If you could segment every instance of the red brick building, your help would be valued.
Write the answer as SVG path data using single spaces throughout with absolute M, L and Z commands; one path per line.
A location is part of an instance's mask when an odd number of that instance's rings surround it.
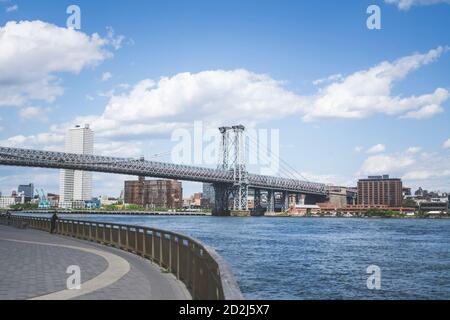
M 367 206 L 377 206 L 400 207 L 402 206 L 403 199 L 402 188 L 402 183 L 401 179 L 395 178 L 389 178 L 389 175 L 384 175 L 382 176 L 370 176 L 366 179 L 360 179 L 358 182 L 358 205 Z
M 158 208 L 175 209 L 182 208 L 182 186 L 181 182 L 174 180 L 147 180 L 140 176 L 138 181 L 125 181 L 124 192 L 124 202 L 127 204 L 133 204 L 140 205 L 147 208 Z

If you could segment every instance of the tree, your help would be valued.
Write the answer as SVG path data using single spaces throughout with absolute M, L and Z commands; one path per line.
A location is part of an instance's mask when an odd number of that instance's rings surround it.
M 405 207 L 415 207 L 413 208 L 417 207 L 417 203 L 412 199 L 408 198 L 408 199 L 403 200 L 402 206 Z

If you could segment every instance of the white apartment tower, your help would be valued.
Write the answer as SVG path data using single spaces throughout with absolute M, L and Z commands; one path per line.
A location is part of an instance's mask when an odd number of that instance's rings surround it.
M 91 172 L 63 169 L 60 173 L 60 207 L 71 208 L 74 201 L 80 201 L 91 200 L 92 196 L 92 176 Z M 86 154 L 93 154 L 94 132 L 90 129 L 88 123 L 82 127 L 77 125 L 73 128 L 69 129 L 65 138 L 65 153 Z

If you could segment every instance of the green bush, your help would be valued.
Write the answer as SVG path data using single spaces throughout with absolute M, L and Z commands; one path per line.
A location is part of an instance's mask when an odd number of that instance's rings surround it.
M 38 209 L 38 204 L 25 203 L 23 204 L 17 204 L 10 206 L 11 209 L 16 210 L 34 210 Z
M 398 212 L 397 212 L 389 210 L 384 210 L 373 208 L 374 209 L 369 209 L 365 214 L 366 216 L 371 217 L 383 217 L 387 218 L 392 217 L 399 217 L 403 215 Z

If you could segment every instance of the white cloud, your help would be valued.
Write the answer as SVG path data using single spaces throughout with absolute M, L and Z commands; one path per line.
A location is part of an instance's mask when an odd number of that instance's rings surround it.
M 90 123 L 97 137 L 103 139 L 105 143 L 118 140 L 149 139 L 157 137 L 168 137 L 174 129 L 192 126 L 194 121 L 204 121 L 210 127 L 241 122 L 247 126 L 279 118 L 298 115 L 307 120 L 330 117 L 345 118 L 363 118 L 375 113 L 382 113 L 390 115 L 402 115 L 413 110 L 419 110 L 424 106 L 441 103 L 447 99 L 449 93 L 444 89 L 437 89 L 432 94 L 402 98 L 390 96 L 391 87 L 394 82 L 404 78 L 409 72 L 435 60 L 445 51 L 442 47 L 423 54 L 416 54 L 402 58 L 392 63 L 383 62 L 368 70 L 359 71 L 321 89 L 313 96 L 301 96 L 285 89 L 282 82 L 273 79 L 267 75 L 254 73 L 243 69 L 226 71 L 222 70 L 205 71 L 197 73 L 180 73 L 170 77 L 163 77 L 158 80 L 144 79 L 128 89 L 122 90 L 118 93 L 114 90 L 100 94 L 110 98 L 102 114 L 78 117 L 66 123 L 50 126 L 50 135 L 64 136 L 66 130 L 75 124 Z M 36 141 L 36 136 L 31 136 L 24 141 L 28 145 Z
M 449 149 L 450 147 L 450 139 L 449 139 L 445 141 L 443 145 L 444 150 L 445 149 Z
M 114 130 L 124 131 L 126 127 L 136 126 L 143 135 L 147 130 L 150 135 L 155 127 L 147 123 L 156 123 L 159 128 L 176 124 L 191 124 L 196 120 L 204 120 L 212 125 L 241 122 L 248 125 L 297 114 L 302 115 L 305 121 L 321 118 L 364 118 L 376 113 L 382 113 L 390 115 L 404 115 L 412 111 L 422 110 L 421 116 L 430 115 L 429 104 L 438 106 L 450 97 L 446 89 L 437 88 L 434 93 L 419 96 L 397 97 L 390 94 L 393 83 L 402 79 L 410 72 L 437 59 L 446 50 L 440 47 L 423 54 L 416 54 L 402 58 L 392 63 L 383 62 L 368 70 L 356 72 L 319 90 L 317 94 L 310 96 L 301 96 L 285 89 L 282 82 L 273 79 L 267 75 L 253 73 L 243 69 L 227 71 L 221 70 L 205 71 L 197 73 L 181 73 L 171 77 L 164 77 L 156 81 L 147 78 L 136 84 L 128 91 L 118 94 L 113 90 L 103 95 L 110 98 L 104 112 L 96 121 L 107 127 L 111 137 Z
M 150 146 L 140 141 L 118 141 L 116 142 L 96 142 L 94 148 L 96 153 L 105 156 L 128 157 L 136 158 L 143 155 L 143 151 L 145 148 Z
M 0 84 L 0 106 L 22 106 L 30 100 L 39 100 L 51 102 L 58 96 L 62 95 L 63 89 L 56 74 L 63 72 L 78 73 L 83 69 L 89 66 L 93 66 L 112 55 L 103 48 L 108 44 L 107 40 L 102 39 L 97 33 L 90 36 L 76 30 L 60 27 L 41 21 L 10 21 L 0 28 Z
M 378 145 L 375 145 L 368 149 L 366 153 L 372 154 L 377 153 L 384 152 L 386 148 L 385 149 L 385 145 L 381 144 L 376 144 Z
M 61 151 L 61 146 L 64 140 L 64 135 L 55 133 L 41 133 L 39 134 L 26 136 L 22 135 L 16 135 L 4 140 L 0 141 L 0 146 L 5 147 L 37 148 L 36 147 L 42 148 L 50 151 L 55 150 Z
M 113 28 L 111 26 L 107 26 L 109 27 L 106 27 L 107 31 L 107 35 L 106 38 L 108 42 L 109 46 L 110 45 L 116 50 L 120 49 L 122 47 L 122 43 L 124 39 L 125 41 L 125 37 L 122 35 L 115 36 L 115 32 Z
M 107 81 L 112 78 L 112 74 L 110 72 L 106 72 L 102 74 L 101 81 Z
M 421 170 L 411 171 L 407 173 L 403 176 L 403 179 L 408 180 L 424 180 L 432 178 L 444 178 L 450 176 L 450 170 L 436 170 L 430 169 L 428 170 Z
M 441 3 L 445 3 L 450 4 L 450 0 L 385 0 L 385 2 L 389 4 L 393 4 L 397 5 L 400 10 L 408 10 L 413 6 L 420 6 L 437 4 Z
M 48 108 L 43 108 L 30 106 L 24 108 L 19 111 L 19 116 L 24 119 L 33 119 L 42 121 L 46 121 L 49 119 L 48 118 L 47 114 L 52 111 L 52 109 L 47 107 Z
M 413 157 L 406 155 L 374 155 L 376 156 L 371 156 L 365 160 L 360 170 L 359 175 L 365 175 L 384 174 L 393 172 L 397 172 L 410 166 L 415 163 L 415 159 Z
M 8 13 L 18 11 L 19 8 L 18 5 L 11 5 L 13 6 L 8 6 L 5 11 Z
M 334 74 L 324 78 L 318 79 L 314 81 L 313 82 L 314 85 L 320 85 L 324 83 L 332 82 L 343 79 L 341 74 Z
M 120 175 L 115 174 L 99 173 L 93 173 L 92 179 L 93 185 L 93 190 L 95 190 L 95 194 L 92 195 L 95 196 L 107 195 L 117 197 L 119 196 L 121 191 L 124 187 L 124 180 L 134 180 L 138 179 L 134 176 Z
M 149 79 L 142 80 L 127 93 L 112 96 L 102 116 L 104 119 L 127 122 L 141 121 L 146 124 L 149 120 L 174 118 L 185 119 L 190 122 L 197 119 L 209 121 L 233 122 L 239 120 L 245 120 L 262 121 L 272 119 L 276 110 L 277 118 L 300 111 L 303 98 L 282 88 L 280 82 L 274 80 L 266 75 L 257 74 L 244 70 L 236 70 L 230 71 L 216 70 L 197 73 L 181 73 L 169 78 L 165 76 L 156 82 Z
M 110 98 L 114 96 L 115 92 L 115 90 L 114 89 L 110 89 L 112 90 L 104 91 L 97 92 L 97 95 L 100 97 L 106 98 Z
M 122 84 L 117 85 L 118 88 L 123 89 L 125 90 L 130 88 L 131 86 L 129 84 L 125 83 L 120 83 Z
M 93 101 L 94 99 L 94 97 L 90 95 L 87 95 L 85 96 L 88 101 Z
M 434 189 L 440 189 L 445 190 L 450 189 L 450 179 L 447 178 L 450 176 L 450 156 L 441 155 L 437 153 L 422 153 L 418 152 L 418 146 L 413 149 L 410 148 L 404 152 L 399 152 L 386 155 L 377 155 L 368 157 L 363 163 L 356 175 L 361 176 L 384 174 L 389 174 L 394 177 L 401 177 L 405 185 L 417 187 L 421 186 Z
M 0 184 L 4 195 L 8 194 L 12 191 L 17 189 L 19 184 L 34 183 L 36 189 L 44 189 L 44 192 L 58 192 L 59 186 L 59 174 L 58 170 L 54 170 L 38 168 L 23 168 L 19 169 L 15 169 L 14 173 L 10 174 L 6 174 L 0 177 Z
M 435 61 L 448 49 L 441 46 L 424 54 L 417 53 L 391 62 L 384 61 L 369 69 L 356 72 L 344 78 L 325 87 L 314 96 L 309 98 L 309 102 L 304 111 L 303 120 L 313 120 L 319 118 L 364 118 L 376 113 L 381 113 L 389 115 L 404 115 L 408 112 L 420 110 L 430 105 L 439 106 L 449 98 L 449 93 L 446 89 L 438 88 L 432 93 L 417 96 L 413 95 L 408 97 L 394 96 L 391 93 L 393 85 L 397 82 L 404 79 L 410 72 Z M 430 110 L 426 109 L 421 112 L 429 114 Z M 437 112 L 436 107 L 432 111 Z
M 406 151 L 406 152 L 411 154 L 415 154 L 421 151 L 421 148 L 419 147 L 409 147 Z
M 432 105 L 428 105 L 423 107 L 418 110 L 408 112 L 403 116 L 401 117 L 406 118 L 423 119 L 430 118 L 437 114 L 444 112 L 444 108 L 439 105 L 433 104 Z
M 313 181 L 330 185 L 334 185 L 349 186 L 354 185 L 354 181 L 352 180 L 348 180 L 347 177 L 343 177 L 339 175 L 333 174 L 317 174 L 309 172 L 299 172 L 299 174 L 293 174 L 292 177 L 301 180 Z M 289 179 L 289 176 L 285 176 L 288 177 Z
M 364 148 L 360 146 L 356 146 L 354 149 L 355 152 L 358 153 L 362 152 Z

